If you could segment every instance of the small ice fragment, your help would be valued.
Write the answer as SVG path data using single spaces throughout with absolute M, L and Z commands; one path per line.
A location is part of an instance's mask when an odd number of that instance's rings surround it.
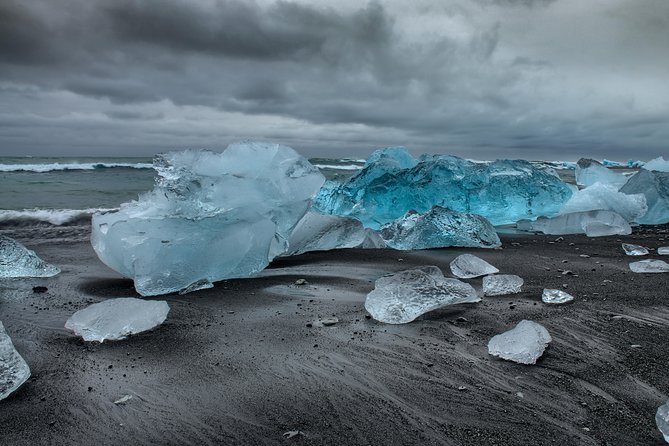
M 318 327 L 327 327 L 332 326 L 338 323 L 339 319 L 335 317 L 330 317 L 332 318 L 327 318 L 313 322 L 311 326 Z
M 669 443 L 669 401 L 658 408 L 656 414 L 655 420 L 658 428 L 663 435 L 665 442 Z
M 195 281 L 191 284 L 178 292 L 179 295 L 184 295 L 188 293 L 200 290 L 213 288 L 214 285 L 207 279 L 206 278 Z
M 304 436 L 304 433 L 301 431 L 293 430 L 295 431 L 288 431 L 284 433 L 283 432 L 283 437 L 287 439 L 290 439 L 297 436 Z
M 535 364 L 537 359 L 542 355 L 548 345 L 552 340 L 550 335 L 546 329 L 541 325 L 532 321 L 523 320 L 513 329 L 495 336 L 491 338 L 488 344 L 489 354 L 508 360 L 524 364 Z
M 657 250 L 657 254 L 662 255 L 669 255 L 669 246 L 665 246 L 663 247 L 659 247 Z
M 40 277 L 50 277 L 59 273 L 60 269 L 44 261 L 38 257 L 34 251 L 28 249 L 13 239 L 5 236 L 0 235 L 0 278 Z
M 121 340 L 130 335 L 149 330 L 163 323 L 169 311 L 169 307 L 166 301 L 147 301 L 135 298 L 115 298 L 91 305 L 75 313 L 67 321 L 64 327 L 73 331 L 87 341 Z
M 480 299 L 472 286 L 456 279 L 444 278 L 440 270 L 434 266 L 402 271 L 393 275 L 379 278 L 375 284 L 375 289 L 368 294 L 364 306 L 374 319 L 387 323 L 396 324 L 408 323 L 425 313 L 447 305 L 462 303 L 480 302 Z
M 0 322 L 0 400 L 4 399 L 21 386 L 31 375 L 30 370 L 27 364 L 14 347 L 10 337 L 6 333 L 2 322 Z
M 622 247 L 625 253 L 630 256 L 642 256 L 647 255 L 649 254 L 648 250 L 644 247 L 639 245 L 633 244 L 624 243 L 623 242 Z
M 463 254 L 454 259 L 450 264 L 451 270 L 454 275 L 460 278 L 472 278 L 497 273 L 499 270 L 485 261 L 471 254 Z
M 524 282 L 522 278 L 516 275 L 489 275 L 484 277 L 483 276 L 482 287 L 484 296 L 495 296 L 521 293 L 521 288 Z
M 132 395 L 124 395 L 124 396 L 113 402 L 117 405 L 121 404 L 124 404 L 130 400 L 132 399 Z
M 632 262 L 629 266 L 632 271 L 636 273 L 664 273 L 669 272 L 669 264 L 664 261 L 660 260 L 651 260 L 649 259 L 636 262 Z
M 544 289 L 542 295 L 542 302 L 549 304 L 561 304 L 573 301 L 575 297 L 563 291 L 555 289 Z

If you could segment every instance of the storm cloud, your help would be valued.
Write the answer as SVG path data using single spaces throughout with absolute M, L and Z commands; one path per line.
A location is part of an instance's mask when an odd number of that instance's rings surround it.
M 594 0 L 486 0 L 351 2 L 208 0 L 191 1 L 91 0 L 0 1 L 0 155 L 47 154 L 149 155 L 164 150 L 197 147 L 220 149 L 236 139 L 257 138 L 287 143 L 309 156 L 364 156 L 376 147 L 405 144 L 417 152 L 444 152 L 476 158 L 508 157 L 566 159 L 584 156 L 645 159 L 667 153 L 669 130 L 669 58 L 665 57 L 669 33 L 669 3 L 664 0 Z

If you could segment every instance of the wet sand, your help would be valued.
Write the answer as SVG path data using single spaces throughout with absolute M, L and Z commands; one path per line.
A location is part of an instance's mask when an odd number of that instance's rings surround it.
M 638 243 L 653 248 L 669 245 L 669 226 L 638 229 L 632 236 L 591 239 L 579 236 L 504 235 L 502 250 L 444 249 L 412 252 L 349 250 L 309 254 L 277 260 L 257 278 L 225 281 L 206 291 L 162 297 L 172 306 L 167 321 L 155 330 L 117 342 L 87 344 L 63 328 L 66 319 L 77 310 L 106 298 L 136 296 L 131 282 L 102 265 L 83 236 L 74 241 L 61 238 L 36 239 L 27 229 L 9 233 L 64 271 L 50 279 L 5 280 L 0 282 L 0 319 L 32 371 L 31 380 L 0 404 L 0 443 L 10 445 L 106 444 L 395 445 L 418 444 L 473 445 L 665 445 L 654 421 L 655 410 L 669 398 L 669 294 L 669 274 L 633 274 L 627 264 L 636 259 L 623 254 L 620 242 Z M 448 262 L 463 252 L 472 252 L 498 267 L 502 273 L 518 274 L 526 280 L 523 293 L 435 311 L 408 325 L 387 325 L 368 319 L 363 303 L 375 280 L 384 274 L 426 264 L 436 265 L 449 274 Z M 525 366 L 493 358 L 486 351 L 491 336 L 509 329 L 524 318 L 544 324 L 554 339 L 536 366 Z M 540 302 L 542 288 L 562 288 L 576 296 L 575 304 L 551 307 Z M 308 326 L 315 320 L 335 316 L 341 321 L 330 327 Z M 32 293 L 35 285 L 48 286 L 46 294 Z M 133 395 L 125 404 L 113 404 L 124 395 Z M 282 435 L 289 431 L 302 432 L 290 439 Z M 480 289 L 481 279 L 468 281 Z M 294 285 L 302 277 L 307 285 Z

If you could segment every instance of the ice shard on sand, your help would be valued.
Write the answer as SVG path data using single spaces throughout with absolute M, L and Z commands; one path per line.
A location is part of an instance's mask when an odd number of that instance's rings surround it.
M 4 399 L 21 386 L 31 375 L 30 369 L 25 361 L 16 350 L 10 338 L 5 331 L 3 324 L 0 321 L 0 400 Z
M 50 277 L 59 273 L 60 269 L 40 259 L 34 251 L 28 249 L 12 238 L 0 235 L 0 278 L 42 277 Z
M 548 345 L 552 340 L 551 336 L 543 326 L 535 322 L 527 320 L 522 320 L 513 329 L 495 336 L 491 338 L 488 344 L 489 354 L 508 360 L 524 364 L 535 364 L 537 360 L 543 353 Z
M 463 278 L 473 278 L 497 273 L 499 270 L 482 259 L 471 254 L 462 254 L 455 258 L 450 264 L 451 271 L 456 277 Z

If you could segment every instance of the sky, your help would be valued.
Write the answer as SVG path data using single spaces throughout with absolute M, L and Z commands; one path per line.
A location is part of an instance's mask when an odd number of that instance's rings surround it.
M 513 158 L 556 160 L 573 160 L 584 156 L 616 160 L 647 159 L 669 154 L 669 0 L 457 0 L 321 1 L 221 0 L 0 0 L 0 156 L 31 155 L 149 156 L 161 151 L 194 148 L 221 150 L 231 142 L 252 139 L 284 143 L 311 157 L 364 157 L 378 147 L 405 145 L 415 153 L 446 153 L 478 159 Z

